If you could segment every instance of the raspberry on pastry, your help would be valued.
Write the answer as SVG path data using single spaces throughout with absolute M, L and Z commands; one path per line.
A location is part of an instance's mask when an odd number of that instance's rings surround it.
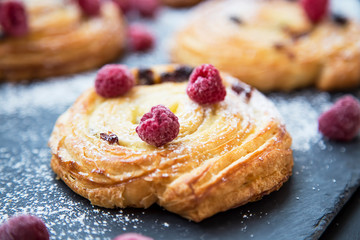
M 0 2 L 0 26 L 1 26 L 4 33 L 5 34 L 11 36 L 18 37 L 26 35 L 28 33 L 29 29 L 28 23 L 27 16 L 24 4 L 20 1 L 12 0 L 13 1 Z
M 197 222 L 223 211 L 254 201 L 271 192 L 279 189 L 292 173 L 293 160 L 291 147 L 291 138 L 273 104 L 261 93 L 231 76 L 220 72 L 220 76 L 227 93 L 226 98 L 217 104 L 202 105 L 194 103 L 187 95 L 186 90 L 191 68 L 173 65 L 162 65 L 144 69 L 132 69 L 136 84 L 128 94 L 115 98 L 101 98 L 92 87 L 81 95 L 71 108 L 59 117 L 49 140 L 52 155 L 51 166 L 54 171 L 72 190 L 90 200 L 92 204 L 108 208 L 125 207 L 146 208 L 156 203 L 170 211 Z M 151 140 L 160 147 L 149 145 L 140 138 L 136 130 Z M 167 144 L 163 145 L 161 134 L 167 131 L 170 139 L 166 139 Z M 107 141 L 109 133 L 117 137 L 117 143 Z M 143 123 L 149 128 L 137 129 Z
M 32 0 L 26 0 L 24 3 L 25 17 L 19 17 L 19 7 L 12 11 L 16 11 L 16 15 L 19 19 L 15 21 L 5 21 L 6 15 L 0 14 L 0 22 L 3 26 L 3 32 L 6 37 L 0 39 L 0 81 L 19 81 L 37 79 L 74 73 L 98 67 L 120 56 L 126 43 L 126 26 L 121 12 L 116 9 L 112 1 L 84 0 L 69 1 L 63 0 L 42 1 Z M 1 7 L 0 11 L 10 14 L 6 7 Z M 14 24 L 19 24 L 27 21 L 18 28 L 13 28 Z M 12 24 L 12 30 L 8 30 L 8 24 Z M 16 29 L 20 29 L 19 34 Z
M 141 139 L 151 145 L 158 147 L 162 146 L 169 142 L 170 142 L 176 138 L 179 132 L 179 124 L 178 119 L 175 114 L 170 111 L 169 109 L 162 105 L 158 105 L 151 108 L 150 112 L 147 113 L 141 118 L 139 126 L 136 127 L 136 131 Z
M 329 0 L 301 0 L 301 2 L 300 2 L 305 12 L 309 18 L 313 23 L 316 23 L 320 21 L 327 15 L 328 11 L 329 4 Z
M 328 91 L 353 88 L 360 85 L 360 23 L 335 15 L 327 14 L 327 0 L 304 0 L 300 2 L 281 0 L 266 1 L 258 0 L 223 0 L 221 1 L 208 1 L 201 4 L 193 11 L 186 26 L 175 35 L 171 49 L 171 57 L 174 62 L 197 66 L 205 62 L 210 63 L 222 71 L 228 72 L 243 81 L 263 91 L 281 90 L 286 91 L 314 85 L 319 89 Z
M 226 90 L 223 84 L 222 85 L 222 80 L 218 71 L 215 67 L 209 64 L 204 64 L 194 69 L 189 79 L 189 82 L 186 90 L 189 97 L 194 101 L 200 104 L 210 104 L 219 102 L 224 100 L 226 94 Z
M 132 74 L 128 68 L 124 65 L 116 64 L 110 64 L 104 66 L 98 71 L 95 82 L 95 89 L 98 94 L 103 97 L 108 98 L 112 98 L 117 97 L 123 95 L 129 91 L 134 85 L 134 78 Z
M 155 17 L 157 13 L 160 8 L 160 4 L 158 0 L 112 0 L 125 14 L 129 12 L 136 12 L 143 17 L 151 18 Z
M 122 12 L 126 14 L 128 12 L 132 9 L 131 0 L 112 0 L 121 10 Z
M 100 14 L 101 6 L 101 0 L 77 0 L 78 5 L 79 5 L 84 13 L 89 16 L 96 16 Z

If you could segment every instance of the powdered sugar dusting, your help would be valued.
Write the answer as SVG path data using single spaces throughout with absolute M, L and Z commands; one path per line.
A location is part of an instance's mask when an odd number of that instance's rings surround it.
M 318 118 L 321 112 L 331 105 L 329 93 L 324 92 L 315 94 L 311 91 L 304 91 L 300 93 L 294 93 L 285 95 L 280 93 L 276 94 L 270 94 L 270 97 L 274 102 L 285 121 L 287 129 L 290 133 L 293 139 L 292 147 L 294 150 L 307 151 L 316 143 L 321 140 L 322 136 L 318 131 Z
M 4 84 L 2 87 L 2 93 L 0 96 L 0 102 L 4 103 L 0 109 L 0 114 L 12 114 L 16 113 L 25 116 L 33 114 L 34 108 L 35 107 L 53 110 L 60 107 L 66 106 L 70 106 L 83 91 L 89 87 L 93 86 L 96 73 L 97 72 L 93 71 L 86 74 L 79 75 L 75 75 L 71 77 L 67 77 L 53 78 L 46 82 L 38 83 L 27 85 L 22 85 Z
M 142 228 L 143 220 L 138 216 L 143 214 L 125 213 L 121 210 L 114 211 L 102 209 L 88 204 L 84 212 L 84 200 L 79 197 L 73 198 L 74 192 L 63 192 L 64 185 L 60 180 L 56 180 L 54 175 L 50 168 L 48 161 L 50 154 L 48 148 L 36 148 L 31 152 L 26 152 L 20 153 L 9 151 L 5 148 L 0 148 L 0 161 L 7 161 L 7 165 L 0 165 L 0 184 L 1 182 L 0 192 L 5 193 L 0 204 L 0 223 L 6 220 L 12 215 L 27 214 L 36 215 L 43 219 L 49 230 L 51 235 L 59 239 L 65 239 L 70 231 L 75 235 L 82 233 L 87 235 L 89 239 L 97 239 L 91 235 L 100 235 L 105 233 L 109 230 L 108 226 L 115 224 L 119 226 L 119 232 L 138 228 Z M 14 166 L 10 170 L 8 166 Z M 14 180 L 8 183 L 8 179 Z M 54 229 L 62 229 L 60 232 Z M 34 168 L 35 163 L 38 167 Z M 41 159 L 40 162 L 35 159 Z M 17 155 L 20 157 L 13 157 Z

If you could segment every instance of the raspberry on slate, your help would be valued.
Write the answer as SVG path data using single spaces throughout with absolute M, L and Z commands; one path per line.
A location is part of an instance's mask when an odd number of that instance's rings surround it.
M 330 139 L 342 141 L 349 141 L 353 139 L 358 133 L 360 129 L 360 102 L 350 95 L 348 95 L 341 98 L 327 111 L 322 114 L 319 119 L 319 130 L 322 134 Z
M 134 24 L 134 25 L 129 26 L 127 35 L 128 35 L 130 47 L 133 51 L 146 51 L 152 48 L 154 44 L 154 38 L 152 34 L 143 26 L 138 24 Z
M 150 112 L 146 113 L 141 119 L 140 124 L 137 126 L 136 131 L 141 139 L 151 145 L 158 147 L 162 146 L 176 138 L 179 132 L 180 124 L 179 124 L 177 116 L 169 110 L 169 109 L 162 105 L 159 105 L 152 107 Z
M 153 240 L 153 238 L 152 238 L 135 233 L 127 233 L 120 235 L 113 239 L 114 240 Z
M 329 1 L 327 0 L 301 0 L 301 4 L 305 12 L 308 17 L 313 23 L 317 23 L 320 21 L 327 15 L 328 11 Z
M 101 4 L 101 0 L 77 0 L 77 2 L 84 14 L 88 15 L 89 16 L 96 16 L 100 14 Z
M 151 18 L 155 16 L 160 6 L 160 4 L 158 0 L 133 0 L 131 1 L 132 5 L 132 8 L 136 10 L 140 13 L 141 16 L 145 17 L 149 17 Z
M 29 31 L 29 28 L 27 19 L 27 15 L 25 7 L 23 3 L 16 0 L 12 0 L 10 1 L 0 2 L 0 26 L 1 24 L 3 30 L 6 35 L 17 37 L 26 35 Z
M 200 104 L 210 104 L 222 101 L 224 100 L 226 95 L 226 91 L 225 87 L 222 83 L 222 79 L 221 78 L 218 70 L 213 66 L 209 64 L 204 64 L 194 69 L 190 77 L 188 85 L 186 90 L 189 97 L 194 101 Z
M 129 69 L 125 65 L 115 64 L 110 64 L 104 66 L 98 71 L 95 82 L 95 89 L 98 94 L 103 97 L 108 98 L 112 98 L 121 96 L 128 92 L 134 85 L 135 81 L 133 76 Z
M 6 222 L 0 226 L 0 240 L 12 240 L 14 239 L 19 240 L 49 240 L 49 234 L 47 230 L 46 226 L 42 220 L 37 217 L 28 215 L 20 215 L 22 216 L 12 217 Z

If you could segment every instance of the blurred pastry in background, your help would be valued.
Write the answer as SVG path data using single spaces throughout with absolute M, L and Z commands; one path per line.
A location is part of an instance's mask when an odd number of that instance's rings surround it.
M 43 0 L 29 0 L 21 1 L 12 0 L 0 2 L 0 30 L 1 34 L 0 43 L 0 81 L 24 81 L 74 73 L 83 71 L 98 67 L 120 56 L 125 45 L 126 31 L 125 21 L 121 13 L 112 1 L 102 2 L 98 0 L 78 0 L 74 1 L 56 0 L 49 1 Z
M 192 6 L 202 1 L 203 0 L 161 0 L 162 3 L 169 6 L 174 7 L 187 7 Z
M 194 66 L 206 62 L 213 64 L 221 70 L 228 72 L 245 82 L 263 91 L 281 90 L 286 91 L 314 85 L 319 89 L 328 91 L 333 90 L 349 89 L 360 85 L 360 24 L 339 15 L 331 14 L 328 9 L 329 5 L 327 0 L 303 0 L 299 2 L 280 0 L 269 1 L 253 0 L 217 0 L 203 3 L 195 9 L 186 27 L 179 32 L 174 39 L 171 53 L 173 62 L 186 63 Z

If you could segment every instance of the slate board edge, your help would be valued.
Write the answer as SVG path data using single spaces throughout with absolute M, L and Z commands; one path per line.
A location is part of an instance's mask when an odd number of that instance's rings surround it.
M 356 179 L 355 175 L 351 181 L 344 190 L 343 193 L 341 193 L 339 198 L 335 205 L 334 209 L 326 214 L 321 218 L 319 219 L 317 224 L 313 227 L 315 227 L 313 234 L 307 239 L 319 239 L 326 229 L 331 223 L 339 212 L 343 208 L 353 195 L 360 186 L 360 179 Z

